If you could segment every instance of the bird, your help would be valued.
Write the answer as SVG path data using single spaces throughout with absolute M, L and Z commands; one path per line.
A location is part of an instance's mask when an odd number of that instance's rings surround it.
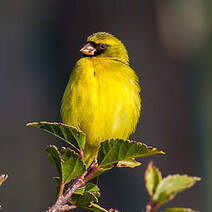
M 81 55 L 80 59 L 77 61 L 70 75 L 70 77 L 62 99 L 61 112 L 61 116 L 63 123 L 73 126 L 82 131 L 86 134 L 86 140 L 83 158 L 86 165 L 89 166 L 96 156 L 101 142 L 112 139 L 128 139 L 130 135 L 134 132 L 139 119 L 141 107 L 141 102 L 139 81 L 137 76 L 129 64 L 129 60 L 127 50 L 122 42 L 112 34 L 105 32 L 99 32 L 89 35 L 84 46 L 80 49 Z

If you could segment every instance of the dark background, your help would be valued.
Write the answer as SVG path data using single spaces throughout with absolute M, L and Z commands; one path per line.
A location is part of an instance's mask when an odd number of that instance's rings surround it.
M 133 0 L 109 0 L 105 1 L 95 0 L 91 1 L 85 0 L 1 0 L 0 5 L 0 117 L 0 173 L 9 173 L 9 180 L 0 188 L 0 201 L 4 204 L 3 212 L 34 212 L 45 211 L 54 201 L 55 185 L 52 179 L 56 172 L 48 160 L 45 148 L 48 144 L 64 145 L 52 136 L 35 129 L 25 127 L 26 122 L 43 120 L 52 121 L 60 121 L 60 109 L 61 99 L 71 71 L 76 61 L 79 57 L 79 50 L 82 46 L 87 36 L 94 32 L 103 31 L 109 32 L 115 35 L 125 43 L 129 53 L 131 66 L 139 76 L 142 93 L 143 106 L 140 121 L 133 139 L 140 140 L 164 150 L 167 155 L 150 157 L 158 167 L 159 166 L 164 176 L 176 173 L 186 174 L 202 177 L 202 181 L 191 189 L 179 195 L 169 206 L 188 207 L 206 212 L 212 211 L 211 195 L 212 189 L 212 150 L 212 81 L 211 14 L 212 4 L 210 0 L 194 0 L 190 1 L 178 0 Z M 147 202 L 147 195 L 144 185 L 144 172 L 150 158 L 143 160 L 143 166 L 133 169 L 115 169 L 100 178 L 100 186 L 103 194 L 99 202 L 106 208 L 115 208 L 125 212 L 140 212 Z

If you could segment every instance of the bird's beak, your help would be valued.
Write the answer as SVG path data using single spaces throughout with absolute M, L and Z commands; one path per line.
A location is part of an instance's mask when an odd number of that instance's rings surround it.
M 79 51 L 82 53 L 86 55 L 90 55 L 91 56 L 95 54 L 96 49 L 89 43 L 88 43 Z

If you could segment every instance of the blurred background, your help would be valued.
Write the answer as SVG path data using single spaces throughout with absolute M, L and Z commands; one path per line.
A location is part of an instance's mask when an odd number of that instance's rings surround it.
M 55 184 L 52 178 L 57 173 L 49 162 L 45 148 L 48 144 L 65 145 L 52 136 L 36 129 L 24 127 L 27 122 L 44 120 L 51 121 L 60 121 L 60 111 L 61 99 L 72 69 L 80 55 L 79 51 L 88 35 L 94 32 L 101 31 L 111 32 L 124 42 L 129 52 L 131 66 L 136 72 L 139 77 L 142 90 L 143 107 L 136 133 L 131 137 L 164 150 L 167 155 L 151 157 L 156 166 L 160 168 L 164 176 L 176 173 L 186 174 L 202 177 L 202 181 L 192 188 L 181 194 L 167 206 L 189 207 L 202 211 L 212 211 L 211 195 L 212 191 L 212 85 L 212 44 L 211 40 L 212 34 L 212 2 L 208 0 L 194 0 L 190 1 L 178 0 L 136 0 L 132 1 L 124 0 L 91 1 L 85 0 L 1 0 L 0 5 L 0 95 L 1 99 L 0 110 L 0 173 L 9 173 L 9 178 L 0 190 L 0 200 L 4 207 L 2 211 L 7 212 L 35 212 L 44 211 L 54 202 Z M 125 212 L 139 212 L 144 208 L 148 198 L 144 184 L 144 172 L 150 159 L 142 160 L 143 166 L 132 169 L 114 169 L 100 178 L 100 186 L 103 195 L 100 199 L 100 204 L 107 208 L 115 208 Z

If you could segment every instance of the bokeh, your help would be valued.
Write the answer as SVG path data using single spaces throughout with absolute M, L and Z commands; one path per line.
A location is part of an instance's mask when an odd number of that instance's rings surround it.
M 54 202 L 55 184 L 52 178 L 57 174 L 48 160 L 45 148 L 48 144 L 54 144 L 60 146 L 66 145 L 52 136 L 35 129 L 25 127 L 26 123 L 32 121 L 60 121 L 60 111 L 61 99 L 71 71 L 76 61 L 80 56 L 79 51 L 88 35 L 94 32 L 103 31 L 110 32 L 122 40 L 128 49 L 131 67 L 135 70 L 139 77 L 142 90 L 142 107 L 141 118 L 136 131 L 132 138 L 157 147 L 166 151 L 166 156 L 155 156 L 150 159 L 160 168 L 164 175 L 179 173 L 202 177 L 202 181 L 194 187 L 178 196 L 169 206 L 188 207 L 202 211 L 212 211 L 211 195 L 212 191 L 212 156 L 211 152 L 212 146 L 212 52 L 211 44 L 212 30 L 211 14 L 212 4 L 211 0 L 194 0 L 190 1 L 180 0 L 136 0 L 132 1 L 126 0 L 89 1 L 85 0 L 12 0 L 1 0 L 0 5 L 0 118 L 0 173 L 9 173 L 9 178 L 0 190 L 0 200 L 4 207 L 2 211 L 31 212 L 44 211 Z M 144 184 L 144 172 L 150 158 L 142 160 L 143 166 L 132 169 L 115 169 L 100 177 L 99 184 L 103 194 L 99 201 L 106 208 L 115 208 L 125 212 L 139 212 L 144 208 L 148 198 Z

